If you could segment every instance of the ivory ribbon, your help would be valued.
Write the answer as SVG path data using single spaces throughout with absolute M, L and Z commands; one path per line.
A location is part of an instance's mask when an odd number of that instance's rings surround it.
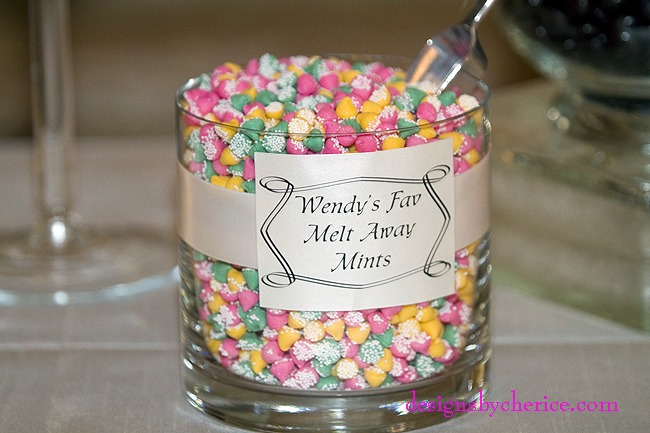
M 246 267 L 257 268 L 257 239 L 255 195 L 233 191 L 213 185 L 198 178 L 182 166 L 179 161 L 177 165 L 179 184 L 179 209 L 178 235 L 193 248 L 216 259 Z M 455 244 L 457 249 L 467 246 L 484 235 L 490 228 L 490 214 L 489 199 L 490 193 L 489 154 L 469 170 L 454 177 L 455 215 Z

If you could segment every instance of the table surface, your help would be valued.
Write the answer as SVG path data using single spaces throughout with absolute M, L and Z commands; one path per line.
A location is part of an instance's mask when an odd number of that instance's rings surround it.
M 243 432 L 195 411 L 184 399 L 181 389 L 177 290 L 174 281 L 155 291 L 114 302 L 61 306 L 0 307 L 0 432 L 191 432 Z M 490 401 L 507 401 L 515 389 L 518 401 L 566 401 L 575 406 L 580 402 L 617 402 L 617 413 L 576 412 L 548 413 L 514 412 L 476 413 L 454 418 L 443 425 L 421 430 L 429 432 L 460 432 L 476 430 L 493 432 L 642 432 L 650 430 L 650 417 L 646 402 L 650 379 L 650 336 L 588 314 L 530 296 L 502 283 L 493 287 L 492 320 L 493 351 Z M 164 231 L 173 232 L 175 164 L 174 137 L 80 139 L 75 153 L 74 180 L 77 210 L 89 225 L 108 226 L 114 223 L 151 226 Z M 31 195 L 28 141 L 0 139 L 0 202 L 0 230 L 10 230 L 21 226 L 34 210 Z M 524 85 L 495 91 L 492 118 L 507 116 L 508 99 L 526 92 L 544 92 L 549 84 L 533 81 Z

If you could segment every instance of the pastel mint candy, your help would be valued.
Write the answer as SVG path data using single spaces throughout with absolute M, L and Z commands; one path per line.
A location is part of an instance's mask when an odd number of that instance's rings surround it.
M 328 377 L 321 377 L 315 385 L 316 389 L 321 390 L 338 390 L 340 382 L 339 379 L 334 376 L 330 376 Z
M 294 105 L 292 101 L 294 101 L 296 96 L 297 90 L 293 87 L 284 87 L 279 89 L 278 88 L 277 98 L 279 102 L 285 103 L 285 112 L 288 112 L 287 106 L 290 103 Z
M 245 181 L 242 183 L 242 187 L 246 193 L 255 193 L 256 188 L 255 181 L 253 180 L 247 180 L 249 181 Z
M 256 96 L 254 100 L 256 102 L 262 103 L 265 107 L 269 105 L 272 102 L 277 101 L 277 99 L 276 95 L 272 92 L 266 89 L 261 89 L 263 90 L 258 91 Z
M 369 339 L 360 345 L 358 356 L 361 360 L 369 364 L 375 364 L 383 357 L 384 353 L 384 348 L 380 342 L 373 339 Z
M 241 123 L 240 127 L 242 134 L 246 135 L 249 139 L 253 140 L 258 140 L 259 136 L 259 132 L 264 130 L 265 127 L 264 120 L 260 118 L 250 118 Z
M 255 333 L 251 332 L 246 332 L 242 338 L 237 342 L 237 347 L 242 350 L 248 351 L 259 350 L 263 347 L 264 343 Z
M 331 364 L 326 363 L 317 359 L 313 359 L 311 362 L 314 368 L 321 377 L 326 377 L 331 376 L 333 365 Z
M 324 137 L 322 132 L 318 129 L 314 128 L 309 132 L 309 136 L 304 139 L 303 142 L 304 146 L 316 153 L 320 152 L 324 146 Z
M 244 162 L 243 160 L 232 166 L 228 166 L 227 169 L 228 173 L 229 173 L 234 176 L 241 176 L 243 175 L 244 167 Z
M 250 95 L 243 93 L 241 94 L 234 94 L 230 96 L 230 102 L 232 106 L 232 107 L 241 112 L 246 104 L 250 103 L 252 99 L 251 99 Z
M 317 361 L 327 365 L 332 365 L 338 361 L 342 356 L 340 344 L 332 338 L 326 338 L 316 343 L 315 348 L 315 358 Z
M 426 92 L 414 87 L 407 87 L 405 91 L 409 96 L 415 108 L 416 107 L 420 104 L 420 102 L 427 96 Z
M 397 118 L 397 126 L 400 130 L 399 134 L 401 138 L 406 138 L 417 133 L 419 129 L 416 122 L 409 119 L 403 118 Z
M 271 134 L 266 134 L 260 141 L 261 144 L 264 150 L 269 153 L 284 153 L 286 148 L 286 140 L 284 136 Z
M 415 359 L 414 366 L 418 374 L 422 377 L 429 377 L 439 372 L 444 368 L 443 364 L 434 360 L 428 356 L 418 354 Z
M 210 179 L 211 177 L 212 176 L 217 174 L 214 169 L 212 164 L 208 162 L 204 162 L 203 165 L 203 175 L 205 179 Z
M 268 79 L 273 79 L 276 73 L 280 71 L 280 63 L 277 58 L 273 54 L 266 53 L 260 57 L 259 62 L 259 73 L 263 76 Z
M 470 117 L 469 120 L 455 130 L 457 131 L 470 136 L 474 138 L 478 136 L 478 131 L 474 119 Z
M 382 347 L 387 348 L 391 346 L 393 340 L 394 334 L 394 329 L 391 327 L 381 334 L 374 334 L 373 333 L 372 338 L 378 341 L 382 346 Z
M 438 95 L 438 99 L 441 103 L 442 105 L 446 107 L 456 102 L 456 94 L 452 91 L 445 91 Z
M 348 125 L 353 127 L 355 131 L 359 133 L 363 131 L 363 130 L 359 122 L 354 119 L 344 119 L 341 123 L 345 125 Z
M 249 156 L 254 159 L 254 155 L 259 152 L 266 153 L 266 149 L 265 149 L 261 140 L 259 140 L 254 142 L 248 152 Z
M 448 324 L 444 328 L 443 334 L 442 336 L 443 340 L 447 341 L 451 346 L 458 348 L 460 347 L 461 340 L 460 339 L 460 335 L 457 328 L 454 325 Z
M 266 311 L 259 306 L 255 306 L 250 309 L 245 313 L 240 305 L 238 308 L 238 313 L 242 320 L 245 326 L 247 331 L 252 332 L 259 332 L 263 330 L 266 325 Z
M 211 264 L 211 270 L 214 278 L 219 282 L 223 283 L 227 283 L 228 280 L 227 276 L 228 272 L 232 269 L 232 266 L 224 262 L 216 261 Z
M 247 286 L 249 290 L 255 291 L 259 291 L 259 275 L 257 270 L 252 268 L 243 268 L 242 273 Z
M 243 159 L 248 153 L 253 144 L 253 140 L 246 135 L 241 132 L 237 132 L 231 138 L 228 143 L 229 148 L 233 155 L 238 159 Z

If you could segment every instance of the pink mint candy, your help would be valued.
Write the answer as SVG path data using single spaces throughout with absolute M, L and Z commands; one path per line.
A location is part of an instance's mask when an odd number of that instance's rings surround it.
M 255 178 L 255 164 L 253 159 L 251 158 L 247 158 L 244 160 L 243 177 L 246 180 L 251 180 Z
M 460 315 L 456 304 L 450 303 L 445 303 L 438 311 L 438 316 L 439 320 L 443 323 L 448 323 L 458 326 L 460 323 Z
M 438 134 L 450 132 L 456 127 L 455 123 L 451 121 L 444 121 L 448 118 L 443 111 L 438 112 L 436 118 L 436 122 L 441 122 L 434 127 Z
M 359 350 L 359 346 L 351 341 L 346 335 L 338 342 L 341 348 L 341 352 L 342 357 L 347 358 L 353 358 L 357 355 Z
M 323 148 L 321 152 L 323 154 L 340 154 L 344 153 L 344 148 L 340 144 L 337 138 L 331 137 L 326 139 Z
M 224 357 L 232 359 L 236 359 L 239 355 L 239 350 L 237 347 L 237 341 L 230 338 L 225 338 L 222 342 L 219 348 L 219 353 Z
M 220 360 L 221 365 L 227 369 L 229 369 L 238 361 L 235 359 L 233 359 L 225 357 L 221 357 Z
M 271 329 L 278 330 L 288 323 L 288 317 L 289 317 L 288 313 L 280 314 L 278 315 L 270 314 L 267 309 L 266 318 L 267 326 Z
M 393 361 L 393 367 L 390 372 L 390 373 L 393 377 L 397 377 L 402 375 L 405 371 L 407 366 L 408 366 L 408 362 L 403 358 L 394 358 Z
M 256 75 L 258 74 L 259 68 L 259 59 L 257 58 L 252 58 L 247 64 L 245 68 L 245 73 L 251 76 Z
M 207 283 L 203 282 L 203 287 L 200 292 L 199 294 L 199 298 L 201 301 L 205 303 L 210 301 L 213 297 L 213 293 L 214 293 Z
M 450 364 L 454 362 L 460 355 L 460 350 L 453 347 L 446 341 L 443 338 L 443 343 L 445 347 L 445 353 L 440 357 L 434 358 L 435 360 L 444 364 Z
M 465 172 L 471 168 L 471 165 L 464 159 L 460 157 L 454 157 L 454 173 L 456 174 L 460 174 Z
M 220 289 L 219 292 L 220 296 L 225 300 L 223 301 L 229 302 L 231 303 L 236 301 L 238 298 L 238 294 L 237 292 L 233 292 L 228 288 L 227 284 L 223 284 Z
M 365 322 L 365 317 L 361 312 L 357 311 L 350 311 L 343 314 L 343 319 L 347 327 L 357 327 L 361 325 L 361 324 Z
M 275 362 L 269 367 L 271 374 L 275 377 L 283 384 L 291 374 L 295 368 L 295 366 L 291 359 L 285 357 Z
M 344 389 L 349 390 L 362 390 L 367 388 L 368 386 L 364 379 L 360 376 L 356 376 L 356 377 L 351 378 L 344 381 Z
M 392 353 L 394 357 L 401 358 L 405 358 L 409 357 L 412 353 L 412 348 L 411 348 L 409 340 L 403 337 L 398 336 L 394 338 L 392 343 L 389 349 Z
M 271 364 L 283 358 L 284 352 L 281 350 L 277 341 L 273 340 L 268 342 L 262 347 L 261 351 L 261 355 L 263 359 L 266 363 Z
M 372 312 L 367 317 L 367 321 L 370 327 L 371 332 L 374 334 L 383 334 L 387 329 L 390 323 L 382 313 L 378 312 Z
M 325 130 L 325 133 L 329 134 L 333 134 L 337 132 L 338 132 L 339 126 L 338 122 L 330 120 L 327 120 L 323 121 L 323 126 Z
M 400 95 L 400 91 L 396 87 L 392 86 L 388 88 L 389 92 L 391 95 L 391 97 L 395 97 L 399 95 Z
M 302 95 L 306 96 L 315 94 L 319 90 L 318 82 L 308 73 L 304 73 L 298 77 L 297 82 L 297 92 Z
M 428 354 L 428 351 L 431 344 L 431 338 L 425 334 L 416 339 L 411 341 L 410 345 L 412 349 L 422 354 Z
M 461 301 L 459 301 L 454 305 L 456 305 L 460 320 L 461 323 L 467 323 L 469 322 L 471 318 L 472 308 L 467 304 Z
M 378 64 L 380 63 L 375 63 L 371 68 L 371 72 L 377 75 L 379 79 L 383 82 L 391 76 L 393 72 L 390 68 L 384 65 Z
M 472 149 L 473 149 L 475 145 L 475 141 L 470 137 L 466 135 L 463 135 L 462 142 L 461 147 L 460 145 L 459 152 L 460 154 L 464 154 L 468 152 Z
M 229 327 L 233 327 L 241 323 L 241 318 L 239 317 L 237 305 L 233 304 L 228 304 L 221 306 L 219 312 L 223 318 L 226 326 Z
M 393 307 L 388 307 L 380 309 L 381 313 L 389 320 L 396 314 L 400 312 L 402 307 L 400 306 L 395 306 Z
M 196 275 L 201 281 L 205 282 L 209 282 L 211 279 L 211 268 L 210 263 L 206 261 L 195 263 L 194 267 Z
M 217 83 L 215 90 L 216 94 L 222 99 L 227 99 L 234 93 L 235 89 L 235 81 L 230 79 L 225 79 L 227 80 L 222 80 Z
M 241 79 L 236 81 L 234 89 L 236 94 L 237 93 L 241 93 L 245 91 L 251 87 L 252 86 L 250 82 L 249 81 L 244 79 Z
M 337 129 L 337 134 L 347 134 L 345 135 L 337 135 L 337 137 L 339 144 L 345 147 L 349 147 L 355 142 L 356 136 L 355 137 L 356 131 L 352 126 L 348 125 L 342 125 Z
M 265 108 L 263 104 L 259 102 L 252 102 L 254 103 L 246 104 L 243 108 L 244 115 L 245 114 L 249 114 L 253 109 L 260 108 L 263 112 Z
M 468 267 L 469 265 L 469 257 L 457 257 L 456 260 L 457 264 L 462 267 Z
M 314 343 L 308 340 L 304 339 L 300 339 L 291 346 L 290 351 L 291 356 L 294 361 L 299 361 L 306 362 L 312 359 L 315 355 L 315 348 Z M 296 362 L 296 365 L 300 365 Z
M 353 359 L 356 363 L 360 369 L 364 369 L 372 365 L 364 361 L 357 355 Z
M 403 383 L 409 383 L 414 381 L 418 379 L 419 376 L 417 372 L 414 367 L 409 365 L 404 370 L 403 374 L 395 378 L 398 382 Z
M 215 172 L 219 175 L 224 176 L 229 175 L 229 173 L 227 167 L 220 163 L 219 159 L 216 159 L 212 161 L 212 166 Z
M 367 100 L 373 92 L 373 81 L 369 76 L 362 74 L 355 76 L 350 84 L 352 90 L 352 94 L 357 96 L 363 100 Z
M 379 145 L 379 141 L 374 135 L 370 135 L 362 134 L 357 137 L 355 143 L 355 148 L 360 152 L 373 152 L 378 150 Z
M 290 387 L 290 388 L 307 389 L 314 387 L 319 380 L 319 376 L 316 370 L 310 365 L 305 365 L 297 370 L 293 371 L 290 376 L 286 381 L 283 381 L 283 386 Z
M 291 138 L 289 138 L 286 142 L 286 149 L 287 153 L 292 154 L 307 154 L 309 150 L 301 141 L 298 141 Z
M 381 121 L 378 126 L 377 125 L 376 131 L 380 132 L 383 131 L 390 131 L 396 129 L 396 123 L 390 123 L 385 121 Z
M 201 162 L 191 161 L 188 164 L 188 170 L 194 173 L 201 173 L 203 170 L 203 165 Z
M 207 321 L 210 315 L 211 315 L 211 311 L 209 309 L 207 305 L 203 305 L 199 310 L 199 316 L 200 320 L 205 321 Z
M 249 310 L 256 305 L 259 299 L 258 293 L 250 290 L 241 290 L 237 295 L 240 304 L 242 308 L 245 312 Z
M 418 106 L 416 110 L 416 114 L 418 118 L 422 119 L 430 123 L 434 122 L 437 118 L 437 111 L 432 103 L 426 102 L 421 102 Z
M 406 143 L 406 147 L 410 147 L 419 145 L 423 144 L 427 142 L 425 138 L 419 135 L 415 134 L 408 137 L 407 136 Z
M 338 75 L 332 72 L 329 72 L 324 74 L 320 77 L 319 82 L 320 86 L 328 90 L 331 90 L 335 88 L 339 85 L 339 80 Z

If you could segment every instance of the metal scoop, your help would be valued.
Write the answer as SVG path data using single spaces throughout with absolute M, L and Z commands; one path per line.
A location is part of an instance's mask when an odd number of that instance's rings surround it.
M 476 26 L 496 0 L 480 0 L 464 20 L 457 24 L 441 31 L 426 41 L 426 45 L 422 49 L 407 71 L 406 80 L 410 85 L 424 80 L 429 81 L 441 92 L 452 80 L 471 56 L 475 57 L 474 61 L 483 73 L 487 65 L 487 60 L 478 42 L 476 32 Z

